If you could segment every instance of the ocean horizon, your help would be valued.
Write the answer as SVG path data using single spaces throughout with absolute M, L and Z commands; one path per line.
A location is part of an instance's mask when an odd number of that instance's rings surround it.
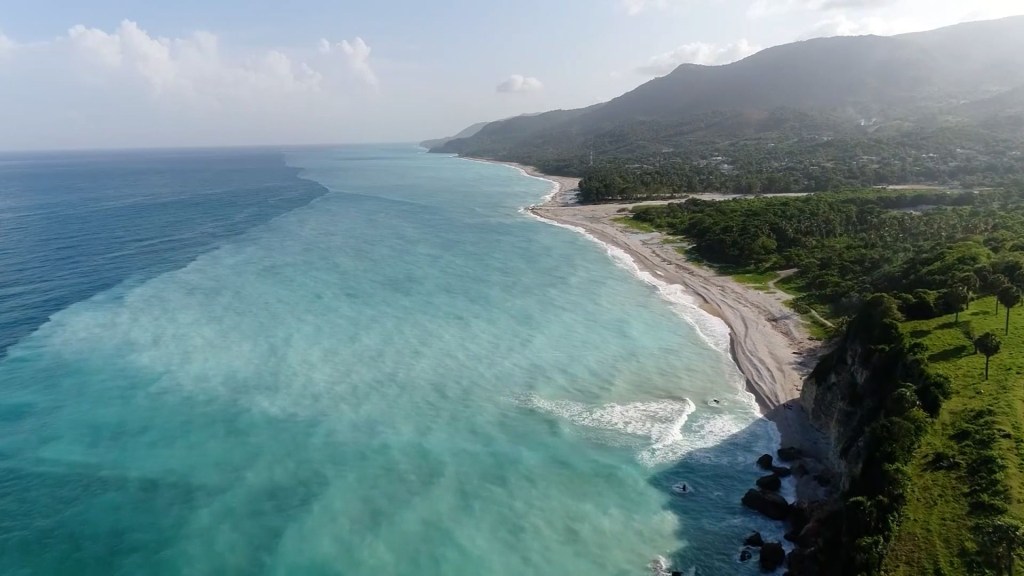
M 468 574 L 649 574 L 657 557 L 696 574 L 755 574 L 758 566 L 737 561 L 743 537 L 754 529 L 773 535 L 780 527 L 740 505 L 740 497 L 760 474 L 753 461 L 779 445 L 774 425 L 763 418 L 728 352 L 728 329 L 680 289 L 639 270 L 626 253 L 580 233 L 533 217 L 523 209 L 550 194 L 552 182 L 523 175 L 511 167 L 431 154 L 412 144 L 0 154 L 0 471 L 4 495 L 0 502 L 0 572 L 7 574 Z M 683 480 L 694 493 L 677 496 L 670 487 Z

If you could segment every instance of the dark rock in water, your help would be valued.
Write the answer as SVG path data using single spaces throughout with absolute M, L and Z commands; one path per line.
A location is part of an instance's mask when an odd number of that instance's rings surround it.
M 786 462 L 791 462 L 799 459 L 803 457 L 803 453 L 799 448 L 793 447 L 784 447 L 786 448 L 781 448 L 777 451 L 779 459 Z
M 804 462 L 799 462 L 792 467 L 792 472 L 794 476 L 801 477 L 805 476 L 809 474 L 809 470 Z
M 789 530 L 784 535 L 784 539 L 790 542 L 797 543 L 799 537 L 799 533 L 794 530 Z
M 765 454 L 758 458 L 756 462 L 757 466 L 765 470 L 770 470 L 773 465 L 773 457 L 769 454 Z
M 770 491 L 779 491 L 781 488 L 781 479 L 776 474 L 771 474 L 760 478 L 756 481 L 756 485 L 763 490 Z
M 781 566 L 786 560 L 786 553 L 781 544 L 777 542 L 768 542 L 762 546 L 759 557 L 759 563 L 762 571 L 769 572 L 773 572 Z
M 782 478 L 788 477 L 792 475 L 792 471 L 789 467 L 785 467 L 774 466 L 770 468 L 774 474 Z
M 809 560 L 806 551 L 798 548 L 789 553 L 787 560 L 789 573 L 795 576 L 797 576 L 809 573 Z
M 743 505 L 756 511 L 770 518 L 777 520 L 784 520 L 789 516 L 791 505 L 783 498 L 777 494 L 755 489 L 751 489 L 746 492 L 741 501 Z
M 755 531 L 747 537 L 744 541 L 744 545 L 747 546 L 759 547 L 763 545 L 764 541 L 762 535 L 758 532 Z
M 799 534 L 796 542 L 800 547 L 809 548 L 821 539 L 821 529 L 820 525 L 813 521 L 807 524 Z
M 746 562 L 750 560 L 753 556 L 752 552 L 749 548 L 745 548 L 740 552 L 739 559 L 740 562 Z

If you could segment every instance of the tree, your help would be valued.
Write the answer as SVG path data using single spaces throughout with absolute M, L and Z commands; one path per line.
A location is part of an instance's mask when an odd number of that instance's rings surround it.
M 1018 289 L 1011 285 L 1006 285 L 1001 289 L 997 295 L 998 300 L 1006 309 L 1006 313 L 1005 334 L 1008 334 L 1009 328 L 1010 312 L 1012 308 L 1018 305 L 1021 301 L 1021 294 Z
M 973 345 L 975 355 L 979 352 L 977 342 L 978 338 L 973 326 L 972 322 L 968 321 L 960 326 L 960 331 L 967 341 Z
M 1013 576 L 1015 560 L 1024 557 L 1024 526 L 1012 519 L 1006 518 L 999 518 L 987 521 L 980 527 L 981 537 L 979 541 L 989 548 L 986 555 L 990 561 L 994 561 L 997 574 Z
M 999 292 L 1006 286 L 1010 284 L 1009 280 L 1001 274 L 996 273 L 989 276 L 987 286 L 990 293 L 997 296 L 995 299 L 995 313 L 998 314 L 999 310 L 1000 301 L 998 297 Z
M 955 314 L 954 322 L 959 324 L 959 313 L 964 310 L 965 306 L 969 300 L 969 293 L 967 289 L 960 285 L 956 285 L 944 292 L 944 299 L 947 305 L 954 310 Z
M 1001 341 L 995 333 L 987 332 L 979 336 L 975 343 L 976 349 L 984 355 L 986 359 L 985 368 L 985 380 L 988 381 L 990 358 L 1000 352 L 1001 346 Z
M 964 288 L 967 293 L 967 298 L 965 303 L 965 307 L 969 308 L 970 302 L 980 285 L 980 282 L 978 276 L 971 272 L 966 272 L 957 276 L 955 283 L 957 285 Z

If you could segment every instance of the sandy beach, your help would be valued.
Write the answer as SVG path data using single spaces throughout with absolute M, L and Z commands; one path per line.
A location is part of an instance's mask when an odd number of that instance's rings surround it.
M 763 411 L 778 426 L 783 446 L 798 446 L 813 456 L 821 453 L 820 435 L 809 424 L 798 401 L 803 381 L 813 367 L 820 345 L 810 338 L 801 318 L 783 303 L 788 297 L 780 292 L 762 292 L 690 262 L 671 244 L 664 244 L 665 235 L 658 233 L 640 233 L 615 221 L 625 210 L 638 203 L 624 204 L 579 205 L 574 201 L 579 179 L 546 175 L 528 166 L 509 164 L 532 176 L 556 182 L 557 190 L 542 204 L 530 207 L 530 212 L 543 219 L 580 228 L 600 241 L 624 250 L 640 268 L 668 283 L 679 285 L 702 301 L 705 310 L 723 320 L 731 330 L 731 353 Z

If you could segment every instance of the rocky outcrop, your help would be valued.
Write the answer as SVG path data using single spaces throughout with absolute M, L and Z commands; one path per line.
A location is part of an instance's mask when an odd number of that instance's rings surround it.
M 783 565 L 786 560 L 786 553 L 781 544 L 777 542 L 768 542 L 763 545 L 760 551 L 759 558 L 759 562 L 761 570 L 767 572 L 773 572 Z
M 863 459 L 863 423 L 859 421 L 868 411 L 858 399 L 863 397 L 870 378 L 870 369 L 860 363 L 861 347 L 853 343 L 844 343 L 822 360 L 802 389 L 800 402 L 813 426 L 822 432 L 828 444 L 825 464 L 835 473 L 840 485 L 834 487 L 839 493 L 849 488 L 849 480 L 859 475 Z
M 758 532 L 755 531 L 747 537 L 744 541 L 744 546 L 761 547 L 764 543 L 762 535 Z
M 779 459 L 785 462 L 792 462 L 798 460 L 803 457 L 802 451 L 796 447 L 785 447 L 779 449 L 777 452 Z
M 765 454 L 758 458 L 756 462 L 757 466 L 764 470 L 768 470 L 772 469 L 773 463 L 773 457 L 769 454 Z
M 753 556 L 752 552 L 749 548 L 745 548 L 740 552 L 739 559 L 740 562 L 746 562 L 750 560 Z
M 805 575 L 809 573 L 810 565 L 811 563 L 807 551 L 798 548 L 790 552 L 787 557 L 788 574 L 795 576 Z
M 781 478 L 774 474 L 763 476 L 756 481 L 757 487 L 765 491 L 778 492 L 781 488 Z
M 762 490 L 750 489 L 743 497 L 741 501 L 743 505 L 775 520 L 784 520 L 788 518 L 790 513 L 790 504 L 781 496 L 775 493 L 766 492 Z

